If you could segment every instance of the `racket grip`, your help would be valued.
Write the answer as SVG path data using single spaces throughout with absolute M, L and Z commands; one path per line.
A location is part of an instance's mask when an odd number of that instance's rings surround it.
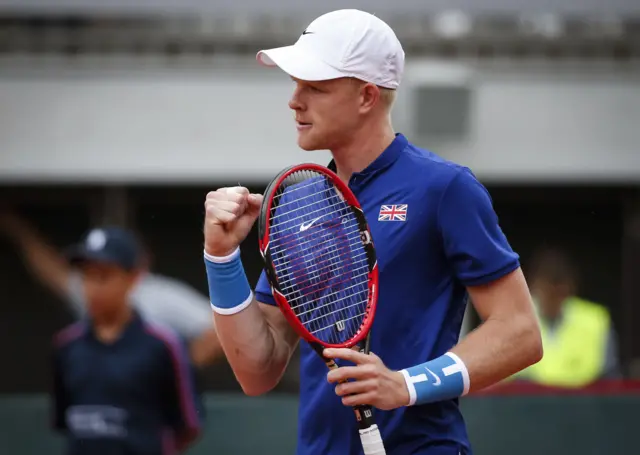
M 361 442 L 363 447 L 364 455 L 385 455 L 386 453 L 381 436 L 380 432 L 376 424 L 366 429 L 359 430 Z

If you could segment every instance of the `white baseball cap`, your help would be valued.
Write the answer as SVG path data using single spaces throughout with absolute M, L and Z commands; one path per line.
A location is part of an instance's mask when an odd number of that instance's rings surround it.
M 256 57 L 259 63 L 272 67 L 277 66 L 291 76 L 301 80 L 318 81 L 347 77 L 352 77 L 387 88 L 395 89 L 399 86 L 404 68 L 404 52 L 400 42 L 391 28 L 385 22 L 373 15 L 356 9 L 344 9 L 327 13 L 312 21 L 294 45 L 266 50 L 261 50 Z

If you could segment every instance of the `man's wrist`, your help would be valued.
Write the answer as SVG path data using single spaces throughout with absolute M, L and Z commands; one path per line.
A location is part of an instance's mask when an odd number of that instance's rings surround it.
M 237 247 L 232 250 L 224 253 L 226 254 L 219 255 L 211 254 L 205 247 L 204 252 L 204 256 L 205 260 L 217 264 L 225 264 L 233 261 L 237 259 L 240 255 L 240 249 L 241 248 Z
M 423 404 L 456 398 L 467 394 L 470 387 L 469 375 L 465 365 L 459 357 L 453 353 L 448 352 L 442 356 L 422 364 L 401 370 L 409 395 L 409 406 L 416 404 Z
M 204 253 L 205 257 L 213 262 L 220 263 L 227 262 L 222 259 L 227 258 L 231 258 L 234 254 L 239 252 L 239 245 L 231 249 L 221 250 L 214 247 L 209 246 L 205 244 L 204 247 Z
M 397 392 L 396 402 L 399 403 L 397 407 L 401 407 L 408 406 L 410 402 L 410 392 L 405 379 L 404 375 L 402 371 L 395 371 L 393 372 L 395 383 L 396 381 L 397 387 L 394 389 L 398 391 Z
M 250 305 L 253 299 L 253 292 L 249 284 L 242 265 L 239 248 L 235 248 L 237 249 L 227 256 L 212 256 L 205 251 L 204 258 L 209 288 L 209 294 L 212 310 L 219 314 L 226 315 L 235 314 L 243 310 Z

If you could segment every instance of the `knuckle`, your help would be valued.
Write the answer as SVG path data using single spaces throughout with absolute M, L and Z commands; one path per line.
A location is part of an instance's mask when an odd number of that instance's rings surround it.
M 230 201 L 238 204 L 244 200 L 244 196 L 240 194 L 236 193 L 231 193 L 227 194 L 228 201 Z
M 212 199 L 219 200 L 223 200 L 227 198 L 228 193 L 226 189 L 227 188 L 221 188 L 217 190 L 211 195 Z
M 225 193 L 226 193 L 228 197 L 242 197 L 244 193 L 247 190 L 242 187 L 237 186 L 235 187 L 229 187 L 225 188 Z
M 365 370 L 367 374 L 373 377 L 377 377 L 379 374 L 379 372 L 375 365 L 369 364 L 364 366 Z

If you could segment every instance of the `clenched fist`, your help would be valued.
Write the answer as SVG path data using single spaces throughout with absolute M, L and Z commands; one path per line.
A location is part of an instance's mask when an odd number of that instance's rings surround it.
M 262 202 L 262 194 L 251 194 L 245 187 L 233 187 L 231 188 L 221 188 L 207 194 L 205 205 L 206 212 L 204 226 L 205 251 L 212 256 L 227 256 L 233 252 L 247 236 L 259 214 L 260 207 Z

